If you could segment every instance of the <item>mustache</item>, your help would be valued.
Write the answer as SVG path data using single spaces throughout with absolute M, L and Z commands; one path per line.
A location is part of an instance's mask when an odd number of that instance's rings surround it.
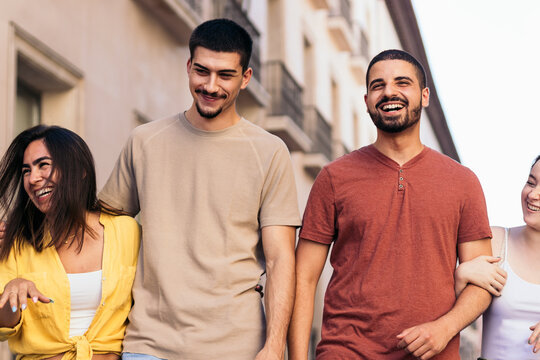
M 225 99 L 226 97 L 226 95 L 219 95 L 217 92 L 211 93 L 203 89 L 196 89 L 195 91 L 196 93 L 215 98 L 221 98 Z
M 398 101 L 403 103 L 406 105 L 410 104 L 409 103 L 408 100 L 395 96 L 394 97 L 390 97 L 384 96 L 376 105 L 376 107 L 378 107 L 384 103 L 387 102 Z

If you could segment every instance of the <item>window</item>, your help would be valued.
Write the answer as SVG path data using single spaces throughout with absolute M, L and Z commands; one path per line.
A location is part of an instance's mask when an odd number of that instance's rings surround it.
M 15 114 L 15 123 L 13 129 L 13 136 L 15 136 L 26 129 L 39 124 L 41 116 L 41 94 L 37 92 L 25 85 L 21 81 L 17 81 L 17 85 Z

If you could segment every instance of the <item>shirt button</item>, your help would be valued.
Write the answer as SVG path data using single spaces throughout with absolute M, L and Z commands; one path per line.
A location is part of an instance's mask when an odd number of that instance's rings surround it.
M 400 177 L 399 180 L 402 181 L 403 179 L 403 177 Z
M 403 169 L 400 169 L 399 172 L 402 173 L 403 171 Z
M 403 188 L 403 185 L 401 184 L 399 184 L 399 188 Z

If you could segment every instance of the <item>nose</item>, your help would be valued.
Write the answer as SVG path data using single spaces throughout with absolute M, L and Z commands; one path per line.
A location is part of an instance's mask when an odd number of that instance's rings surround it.
M 218 77 L 217 79 L 217 74 L 211 73 L 210 76 L 207 77 L 207 80 L 205 84 L 204 85 L 204 90 L 209 93 L 217 93 L 219 89 L 217 83 Z
M 384 88 L 384 95 L 388 96 L 386 97 L 391 97 L 395 95 L 397 95 L 397 91 L 395 87 L 391 84 L 387 84 Z
M 538 186 L 536 186 L 529 192 L 528 197 L 529 199 L 534 200 L 539 200 L 540 198 L 540 187 Z
M 40 171 L 36 169 L 31 169 L 30 172 L 29 176 L 29 180 L 30 184 L 35 184 L 42 180 L 43 178 L 41 175 Z

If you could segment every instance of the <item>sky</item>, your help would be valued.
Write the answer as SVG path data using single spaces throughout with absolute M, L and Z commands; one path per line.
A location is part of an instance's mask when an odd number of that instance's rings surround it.
M 520 196 L 533 160 L 540 154 L 540 68 L 540 47 L 538 40 L 540 33 L 540 0 L 412 0 L 437 92 L 462 163 L 476 173 L 484 190 L 491 225 L 504 226 L 515 226 L 523 224 Z

